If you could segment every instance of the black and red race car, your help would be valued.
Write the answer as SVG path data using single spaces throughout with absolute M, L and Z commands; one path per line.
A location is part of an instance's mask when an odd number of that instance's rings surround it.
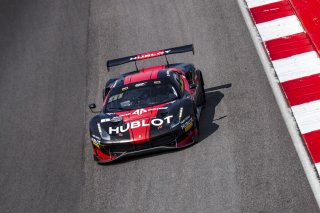
M 201 109 L 206 103 L 203 79 L 201 71 L 196 69 L 193 64 L 183 63 L 169 64 L 166 55 L 194 51 L 193 45 L 187 45 L 178 47 L 150 52 L 122 58 L 107 61 L 107 68 L 130 62 L 161 56 L 166 56 L 167 65 L 155 66 L 133 71 L 107 81 L 103 93 L 103 104 L 102 109 L 99 114 L 93 117 L 90 122 L 90 136 L 93 147 L 93 153 L 94 159 L 100 163 L 107 163 L 123 157 L 160 150 L 181 148 L 191 144 L 197 142 L 199 133 L 199 127 L 198 120 L 200 116 Z M 95 104 L 90 104 L 89 107 L 94 113 Z

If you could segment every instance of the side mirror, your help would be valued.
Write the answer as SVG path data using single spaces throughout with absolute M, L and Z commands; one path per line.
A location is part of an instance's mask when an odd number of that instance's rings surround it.
M 96 104 L 95 103 L 91 103 L 89 106 L 89 110 L 90 109 L 92 113 L 98 113 L 98 111 L 94 111 L 95 107 L 96 109 Z
M 189 85 L 189 86 L 190 89 L 194 89 L 198 86 L 194 83 L 193 83 Z

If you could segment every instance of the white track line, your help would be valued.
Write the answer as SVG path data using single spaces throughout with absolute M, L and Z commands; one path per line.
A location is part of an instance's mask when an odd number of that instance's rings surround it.
M 259 56 L 272 89 L 278 105 L 287 127 L 295 148 L 300 160 L 305 173 L 310 185 L 313 192 L 319 208 L 320 208 L 320 183 L 316 173 L 314 164 L 311 161 L 307 152 L 303 141 L 300 134 L 297 130 L 296 123 L 292 115 L 290 110 L 288 108 L 287 103 L 283 95 L 279 84 L 277 80 L 274 76 L 275 71 L 271 66 L 271 64 L 261 41 L 257 32 L 254 24 L 248 12 L 247 7 L 243 0 L 237 0 L 239 6 L 244 18 Z M 320 170 L 320 165 L 316 165 Z
M 304 30 L 295 14 L 291 16 L 289 16 L 272 20 L 273 21 L 264 22 L 256 25 L 263 41 L 266 41 L 298 33 L 304 32 Z
M 315 51 L 312 51 L 308 52 L 296 55 L 290 57 L 272 61 L 274 67 L 279 78 L 280 82 L 283 82 L 300 78 L 320 73 L 320 60 L 316 52 Z
M 293 105 L 292 110 L 298 124 L 300 130 L 302 134 L 318 130 L 320 130 L 320 100 L 318 100 L 294 106 Z
M 315 165 L 318 172 L 320 175 L 320 163 L 316 163 Z
M 247 0 L 248 7 L 251 8 L 261 6 L 263 5 L 277 2 L 281 1 L 283 0 Z

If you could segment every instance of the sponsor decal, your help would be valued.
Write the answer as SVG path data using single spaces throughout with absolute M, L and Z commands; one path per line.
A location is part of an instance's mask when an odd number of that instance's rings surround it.
M 135 110 L 132 114 L 132 115 L 137 114 L 135 115 L 140 115 L 144 113 L 145 112 L 147 112 L 147 110 L 143 109 L 139 109 Z
M 192 118 L 189 116 L 185 117 L 181 122 L 182 124 L 186 122 L 189 118 Z
M 124 101 L 120 103 L 120 105 L 122 108 L 125 107 L 131 106 L 132 102 L 129 100 L 125 101 Z
M 140 54 L 136 56 L 130 58 L 130 62 L 132 60 L 141 60 L 154 57 L 161 56 L 165 54 L 167 54 L 171 52 L 171 50 L 167 50 L 165 51 L 161 50 L 159 51 L 152 52 L 141 54 Z
M 181 123 L 181 128 L 184 129 L 185 132 L 189 131 L 193 125 L 193 119 L 189 116 L 187 116 Z
M 101 141 L 95 138 L 91 137 L 92 144 L 98 148 L 100 148 L 100 145 Z
M 121 116 L 118 116 L 114 117 L 111 119 L 109 120 L 113 123 L 116 123 L 121 121 L 122 119 L 122 117 Z
M 124 87 L 123 89 L 122 87 L 122 91 L 124 91 L 128 90 L 128 87 Z
M 121 93 L 110 97 L 108 101 L 108 103 L 109 103 L 122 98 L 123 97 L 123 93 Z
M 168 107 L 162 107 L 158 108 L 154 108 L 147 110 L 150 111 L 159 110 L 164 109 L 168 109 Z
M 139 83 L 135 84 L 135 87 L 138 87 L 145 86 L 147 82 L 141 82 L 143 83 Z
M 154 84 L 161 84 L 161 81 L 154 81 Z
M 187 125 L 184 129 L 185 132 L 187 132 L 192 128 L 193 124 L 192 121 L 191 123 Z
M 123 125 L 115 127 L 109 127 L 108 132 L 109 135 L 114 134 L 124 133 L 130 129 L 133 129 L 141 127 L 154 126 L 159 127 L 161 128 L 163 124 L 170 124 L 172 119 L 173 115 L 169 115 L 163 119 L 157 118 L 152 119 L 150 123 L 146 123 L 146 120 L 141 120 L 129 122 Z
M 160 107 L 158 108 L 152 108 L 147 110 L 140 108 L 142 109 L 138 109 L 132 112 L 133 113 L 128 113 L 117 116 L 118 117 L 123 117 L 131 115 L 141 115 L 146 112 L 155 111 L 163 109 L 164 111 L 164 109 L 168 109 L 168 107 Z M 111 122 L 115 122 L 114 120 L 112 121 L 112 119 L 108 118 L 105 118 L 100 120 L 101 123 L 110 122 L 111 120 Z M 115 114 L 111 113 L 107 113 L 107 115 L 110 115 L 111 116 Z M 175 99 L 173 102 L 169 102 L 171 103 L 175 102 Z M 114 119 L 116 117 L 112 118 Z

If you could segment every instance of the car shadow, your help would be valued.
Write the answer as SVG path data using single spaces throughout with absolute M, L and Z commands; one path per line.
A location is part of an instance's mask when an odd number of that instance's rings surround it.
M 233 85 L 230 83 L 231 84 L 227 84 L 215 87 L 205 89 L 206 97 L 206 105 L 204 109 L 202 110 L 199 122 L 200 129 L 199 142 L 203 141 L 205 139 L 218 130 L 219 126 L 219 125 L 214 122 L 224 118 L 228 116 L 225 115 L 218 118 L 215 117 L 216 112 L 216 108 L 221 101 L 223 99 L 224 95 L 221 90 L 222 89 L 230 88 Z
M 211 135 L 219 129 L 219 125 L 214 122 L 228 117 L 225 115 L 215 119 L 216 108 L 223 98 L 224 94 L 220 90 L 223 89 L 229 88 L 233 85 L 231 83 L 229 84 L 221 85 L 219 86 L 205 89 L 206 97 L 206 106 L 202 110 L 199 122 L 200 128 L 199 143 L 201 142 Z M 175 149 L 171 150 L 161 151 L 135 156 L 126 157 L 122 159 L 108 163 L 104 164 L 99 165 L 108 166 L 115 165 L 138 160 L 151 157 L 160 155 L 167 154 L 180 151 L 196 144 L 191 145 L 180 149 Z

